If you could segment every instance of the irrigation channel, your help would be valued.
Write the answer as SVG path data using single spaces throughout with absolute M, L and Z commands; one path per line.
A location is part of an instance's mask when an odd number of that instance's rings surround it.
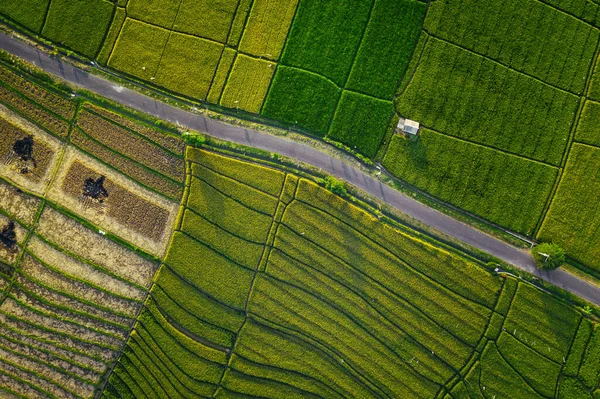
M 48 73 L 128 107 L 180 125 L 191 130 L 196 130 L 217 138 L 283 155 L 321 169 L 380 199 L 389 205 L 429 226 L 536 276 L 568 291 L 588 301 L 600 306 L 600 288 L 564 270 L 542 271 L 537 268 L 529 252 L 511 245 L 459 221 L 413 199 L 339 159 L 318 149 L 299 142 L 262 132 L 235 126 L 175 107 L 82 70 L 64 61 L 58 57 L 52 57 L 41 50 L 13 36 L 0 32 L 0 48 L 28 62 L 33 63 Z

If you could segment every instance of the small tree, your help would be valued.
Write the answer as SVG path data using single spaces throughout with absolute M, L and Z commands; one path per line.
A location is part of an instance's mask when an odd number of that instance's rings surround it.
M 325 186 L 325 188 L 333 193 L 343 197 L 347 196 L 347 191 L 346 186 L 344 182 L 337 179 L 332 176 L 328 176 L 324 179 L 319 179 L 319 183 Z
M 559 267 L 565 263 L 565 256 L 564 252 L 562 248 L 556 244 L 550 243 L 544 243 L 537 245 L 532 248 L 532 254 L 538 266 L 543 269 L 554 269 Z

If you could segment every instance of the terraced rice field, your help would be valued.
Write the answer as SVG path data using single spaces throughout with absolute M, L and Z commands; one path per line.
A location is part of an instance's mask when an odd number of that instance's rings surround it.
M 58 162 L 35 164 L 53 176 L 36 192 L 14 179 L 15 169 L 0 169 L 0 233 L 13 223 L 14 245 L 0 244 L 0 396 L 24 398 L 74 398 L 311 397 L 502 398 L 592 398 L 600 394 L 599 325 L 559 299 L 515 279 L 493 275 L 475 261 L 405 227 L 327 191 L 312 180 L 255 160 L 239 159 L 208 149 L 186 148 L 176 136 L 110 110 L 24 80 L 20 72 L 5 67 L 0 85 L 27 99 L 26 108 L 5 108 L 0 121 L 16 142 L 24 132 L 34 136 L 32 154 L 37 158 L 37 144 L 55 143 Z M 35 117 L 46 111 L 67 122 L 66 136 L 43 126 Z M 10 154 L 14 147 L 4 145 L 1 150 Z M 539 173 L 555 173 L 544 165 Z M 60 101 L 43 103 L 53 95 Z M 48 109 L 61 101 L 60 109 Z
M 129 1 L 83 0 L 72 2 L 61 0 L 30 0 L 25 13 L 11 0 L 0 4 L 0 15 L 9 22 L 118 71 L 181 96 L 214 104 L 227 112 L 239 115 L 258 114 L 279 125 L 296 128 L 313 135 L 326 136 L 341 142 L 370 157 L 374 156 L 387 129 L 393 112 L 392 100 L 412 54 L 426 10 L 426 3 L 414 0 L 336 0 L 325 3 L 315 0 L 209 0 L 200 2 L 189 0 L 133 0 Z M 367 126 L 352 115 L 358 107 L 363 115 L 369 115 L 373 123 Z
M 535 398 L 564 397 L 577 386 L 585 393 L 598 389 L 600 366 L 583 330 L 597 329 L 596 324 L 560 301 L 518 280 L 493 276 L 472 261 L 417 238 L 409 230 L 388 223 L 334 195 L 309 180 L 287 173 L 202 150 L 188 150 L 188 174 L 186 195 L 170 248 L 141 314 L 105 390 L 104 397 L 336 397 L 482 398 L 487 397 Z M 595 377 L 584 382 L 578 367 L 566 365 L 585 361 Z

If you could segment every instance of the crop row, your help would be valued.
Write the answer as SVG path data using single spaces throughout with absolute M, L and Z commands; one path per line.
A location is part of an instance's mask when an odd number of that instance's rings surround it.
M 0 209 L 10 217 L 22 223 L 26 226 L 31 226 L 35 220 L 35 216 L 41 204 L 41 200 L 26 194 L 0 179 Z
M 34 102 L 67 120 L 73 119 L 76 109 L 76 105 L 73 101 L 69 100 L 62 96 L 54 93 L 31 81 L 19 75 L 0 64 L 0 80 L 25 96 Z
M 411 303 L 436 320 L 449 331 L 457 335 L 467 342 L 474 344 L 479 340 L 491 311 L 482 306 L 456 294 L 413 269 L 385 248 L 348 226 L 326 217 L 327 215 L 319 211 L 292 203 L 287 209 L 282 223 L 303 237 L 354 268 L 367 274 L 377 281 L 389 287 L 394 287 L 394 291 L 409 299 Z M 434 302 L 432 298 L 439 299 Z
M 144 238 L 156 243 L 164 241 L 165 237 L 165 231 L 169 229 L 170 211 L 163 207 L 149 201 L 113 179 L 108 178 L 104 183 L 105 189 L 110 193 L 108 198 L 101 203 L 105 214 L 122 226 L 126 227 Z M 62 180 L 60 190 L 61 194 L 68 198 L 79 203 L 83 208 L 83 188 L 87 178 L 96 180 L 100 178 L 100 173 L 84 164 L 78 160 L 74 160 L 68 167 Z M 153 251 L 147 247 L 151 244 L 146 244 L 143 248 L 148 251 Z
M 418 121 L 425 126 L 450 135 L 555 165 L 560 163 L 579 100 L 576 96 L 544 84 L 539 81 L 514 71 L 483 57 L 470 53 L 459 47 L 431 37 L 428 41 L 419 65 L 409 85 L 399 98 L 396 107 L 400 115 Z
M 551 240 L 561 245 L 570 256 L 595 269 L 600 269 L 600 250 L 596 244 L 600 236 L 600 215 L 591 204 L 597 204 L 597 194 L 600 187 L 600 181 L 595 177 L 600 166 L 600 149 L 582 144 L 575 143 L 571 149 L 564 173 L 538 235 L 539 240 Z
M 215 172 L 233 179 L 274 196 L 279 196 L 282 188 L 285 176 L 283 172 L 257 164 L 253 164 L 217 154 L 212 152 L 197 149 L 189 148 L 187 156 L 190 161 L 200 164 L 204 167 L 212 170 Z
M 127 129 L 142 136 L 166 150 L 178 156 L 183 156 L 186 146 L 182 139 L 164 131 L 160 131 L 146 125 L 141 122 L 135 121 L 123 115 L 115 113 L 103 108 L 90 104 L 86 104 L 86 110 L 97 115 L 109 120 L 114 124 Z
M 77 123 L 88 136 L 119 153 L 164 175 L 176 181 L 183 181 L 184 176 L 184 162 L 155 144 L 140 136 L 136 135 L 125 129 L 101 117 L 86 111 L 82 111 L 79 116 Z
M 491 149 L 459 140 L 424 128 L 418 141 L 408 140 L 398 135 L 394 136 L 386 153 L 383 164 L 392 174 L 440 199 L 515 231 L 528 235 L 532 234 L 543 211 L 547 200 L 552 190 L 558 172 L 556 168 Z
M 46 130 L 62 138 L 66 138 L 69 132 L 70 124 L 64 120 L 52 114 L 24 97 L 21 96 L 10 89 L 3 85 L 0 85 L 0 102 L 19 113 L 24 117 L 35 123 Z
M 154 172 L 143 165 L 129 159 L 103 145 L 92 139 L 79 129 L 74 129 L 70 138 L 70 142 L 89 154 L 99 159 L 103 162 L 115 168 L 121 172 L 142 184 L 172 199 L 177 199 L 181 197 L 183 193 L 183 189 L 182 185 Z
M 466 0 L 461 2 L 444 1 L 434 4 L 428 12 L 424 27 L 430 33 L 488 57 L 510 67 L 577 94 L 583 91 L 589 66 L 594 54 L 594 50 L 599 38 L 598 30 L 544 4 L 533 0 L 511 0 L 499 7 L 491 0 L 480 2 Z

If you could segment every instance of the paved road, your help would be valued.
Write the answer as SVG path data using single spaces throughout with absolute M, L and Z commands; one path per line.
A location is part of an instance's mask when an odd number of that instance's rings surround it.
M 542 272 L 536 267 L 530 254 L 458 221 L 406 196 L 345 162 L 310 146 L 284 138 L 224 123 L 171 106 L 129 89 L 117 86 L 112 82 L 90 74 L 56 58 L 51 58 L 43 52 L 19 40 L 0 32 L 0 48 L 35 64 L 49 73 L 129 107 L 210 135 L 218 138 L 280 154 L 317 167 L 377 197 L 406 214 L 436 229 L 490 254 L 600 306 L 600 288 L 586 282 L 563 270 Z

